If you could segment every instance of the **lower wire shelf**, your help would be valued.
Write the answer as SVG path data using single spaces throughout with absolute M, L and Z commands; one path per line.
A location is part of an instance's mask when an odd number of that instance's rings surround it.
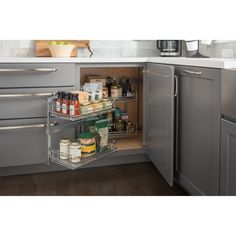
M 137 130 L 131 132 L 125 131 L 119 131 L 109 132 L 109 139 L 116 138 L 123 138 L 133 136 L 138 135 L 138 134 Z
M 100 159 L 104 157 L 106 157 L 116 152 L 118 148 L 114 147 L 110 146 L 111 147 L 108 147 L 102 151 L 101 152 L 97 152 L 94 156 L 86 158 L 81 159 L 79 162 L 75 163 L 73 163 L 68 160 L 60 159 L 60 152 L 57 150 L 50 150 L 50 161 L 54 163 L 58 164 L 69 169 L 74 170 L 78 169 L 90 163 Z

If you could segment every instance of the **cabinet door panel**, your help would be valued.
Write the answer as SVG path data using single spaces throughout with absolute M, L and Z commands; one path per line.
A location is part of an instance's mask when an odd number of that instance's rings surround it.
M 220 71 L 215 69 L 209 69 L 209 74 L 205 68 L 203 73 L 200 68 L 186 68 L 181 68 L 179 74 L 181 75 L 179 79 L 180 84 L 179 103 L 179 148 L 177 176 L 180 183 L 193 195 L 219 195 L 219 156 L 220 134 Z M 204 75 L 183 73 L 186 71 L 194 72 L 196 71 Z
M 232 195 L 236 196 L 236 124 L 226 120 L 222 119 L 221 124 L 221 166 L 220 164 L 221 170 L 220 187 L 220 191 L 221 195 Z
M 173 174 L 174 152 L 174 68 L 170 66 L 154 64 L 150 63 L 147 67 L 147 117 L 146 121 L 147 133 L 147 154 L 150 159 L 166 180 L 172 187 L 173 183 Z

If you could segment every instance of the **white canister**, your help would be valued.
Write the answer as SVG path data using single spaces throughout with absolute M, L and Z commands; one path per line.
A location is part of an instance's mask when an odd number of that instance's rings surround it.
M 70 151 L 69 153 L 70 149 L 70 140 L 66 138 L 64 138 L 60 140 L 60 159 L 66 160 L 69 159 Z

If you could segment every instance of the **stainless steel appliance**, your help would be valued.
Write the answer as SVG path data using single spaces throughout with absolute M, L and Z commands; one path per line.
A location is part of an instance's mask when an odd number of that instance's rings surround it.
M 157 40 L 157 47 L 160 51 L 161 56 L 172 57 L 177 56 L 181 56 L 181 41 L 179 40 Z

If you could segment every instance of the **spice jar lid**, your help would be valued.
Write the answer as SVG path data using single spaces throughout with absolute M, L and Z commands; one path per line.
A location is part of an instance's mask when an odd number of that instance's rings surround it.
M 69 143 L 70 141 L 70 139 L 68 138 L 64 138 L 60 139 L 60 142 L 65 143 Z
M 74 146 L 80 145 L 80 141 L 76 139 L 74 139 L 70 141 L 70 144 Z
M 84 139 L 93 138 L 95 137 L 94 133 L 90 132 L 84 132 L 80 134 L 80 138 L 86 138 Z

